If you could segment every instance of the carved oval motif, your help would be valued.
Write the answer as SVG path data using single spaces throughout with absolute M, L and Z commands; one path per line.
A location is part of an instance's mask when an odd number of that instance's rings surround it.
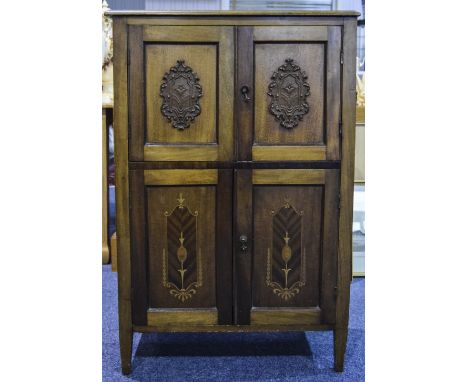
M 185 60 L 177 60 L 177 64 L 170 68 L 169 72 L 165 73 L 163 77 L 163 81 L 160 87 L 160 95 L 164 100 L 161 109 L 162 114 L 171 122 L 173 127 L 182 130 L 189 127 L 191 122 L 201 113 L 201 108 L 199 102 L 199 98 L 203 95 L 201 86 L 197 74 L 193 72 L 191 67 L 185 65 Z
M 275 120 L 280 121 L 281 126 L 287 129 L 291 129 L 297 126 L 298 123 L 309 110 L 309 106 L 306 99 L 310 94 L 310 86 L 306 81 L 307 77 L 306 73 L 302 71 L 300 67 L 294 63 L 293 59 L 289 58 L 273 74 L 271 78 L 272 80 L 268 87 L 269 91 L 267 94 L 272 98 L 269 108 L 270 113 L 275 116 Z

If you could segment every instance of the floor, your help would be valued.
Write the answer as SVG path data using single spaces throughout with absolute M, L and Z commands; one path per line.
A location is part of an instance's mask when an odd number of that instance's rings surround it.
M 364 278 L 354 278 L 351 289 L 351 299 L 349 333 L 344 373 L 333 372 L 333 345 L 331 332 L 252 333 L 217 333 L 138 334 L 134 334 L 133 359 L 133 373 L 126 377 L 121 374 L 119 353 L 117 299 L 117 274 L 111 272 L 110 265 L 103 265 L 103 334 L 103 356 L 102 361 L 103 381 L 221 381 L 225 382 L 246 381 L 347 381 L 357 382 L 364 381 L 364 300 L 365 282 Z

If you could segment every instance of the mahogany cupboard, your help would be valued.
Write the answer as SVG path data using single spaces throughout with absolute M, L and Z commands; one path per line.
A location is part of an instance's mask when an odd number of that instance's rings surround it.
M 351 277 L 351 249 L 355 100 L 356 12 L 209 12 L 195 13 L 111 12 L 114 18 L 115 153 L 116 161 L 120 346 L 123 373 L 131 372 L 132 332 L 324 330 L 334 330 L 335 370 L 343 371 L 348 325 L 349 293 Z

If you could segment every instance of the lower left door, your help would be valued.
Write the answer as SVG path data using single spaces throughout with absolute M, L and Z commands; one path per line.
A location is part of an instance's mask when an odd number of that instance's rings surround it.
M 129 173 L 131 245 L 132 309 L 133 324 L 139 326 L 152 326 L 163 329 L 184 330 L 182 328 L 232 324 L 232 169 L 132 169 Z

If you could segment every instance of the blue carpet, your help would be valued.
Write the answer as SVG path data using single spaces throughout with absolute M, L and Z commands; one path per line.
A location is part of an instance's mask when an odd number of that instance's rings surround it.
M 221 381 L 225 382 L 244 381 L 364 381 L 364 288 L 365 282 L 363 278 L 354 279 L 351 290 L 351 303 L 349 332 L 344 373 L 333 372 L 333 339 L 332 332 L 249 333 L 214 333 L 134 334 L 133 359 L 133 373 L 126 377 L 121 374 L 119 353 L 117 295 L 117 274 L 111 272 L 110 265 L 104 265 L 103 270 L 103 348 L 103 381 Z

